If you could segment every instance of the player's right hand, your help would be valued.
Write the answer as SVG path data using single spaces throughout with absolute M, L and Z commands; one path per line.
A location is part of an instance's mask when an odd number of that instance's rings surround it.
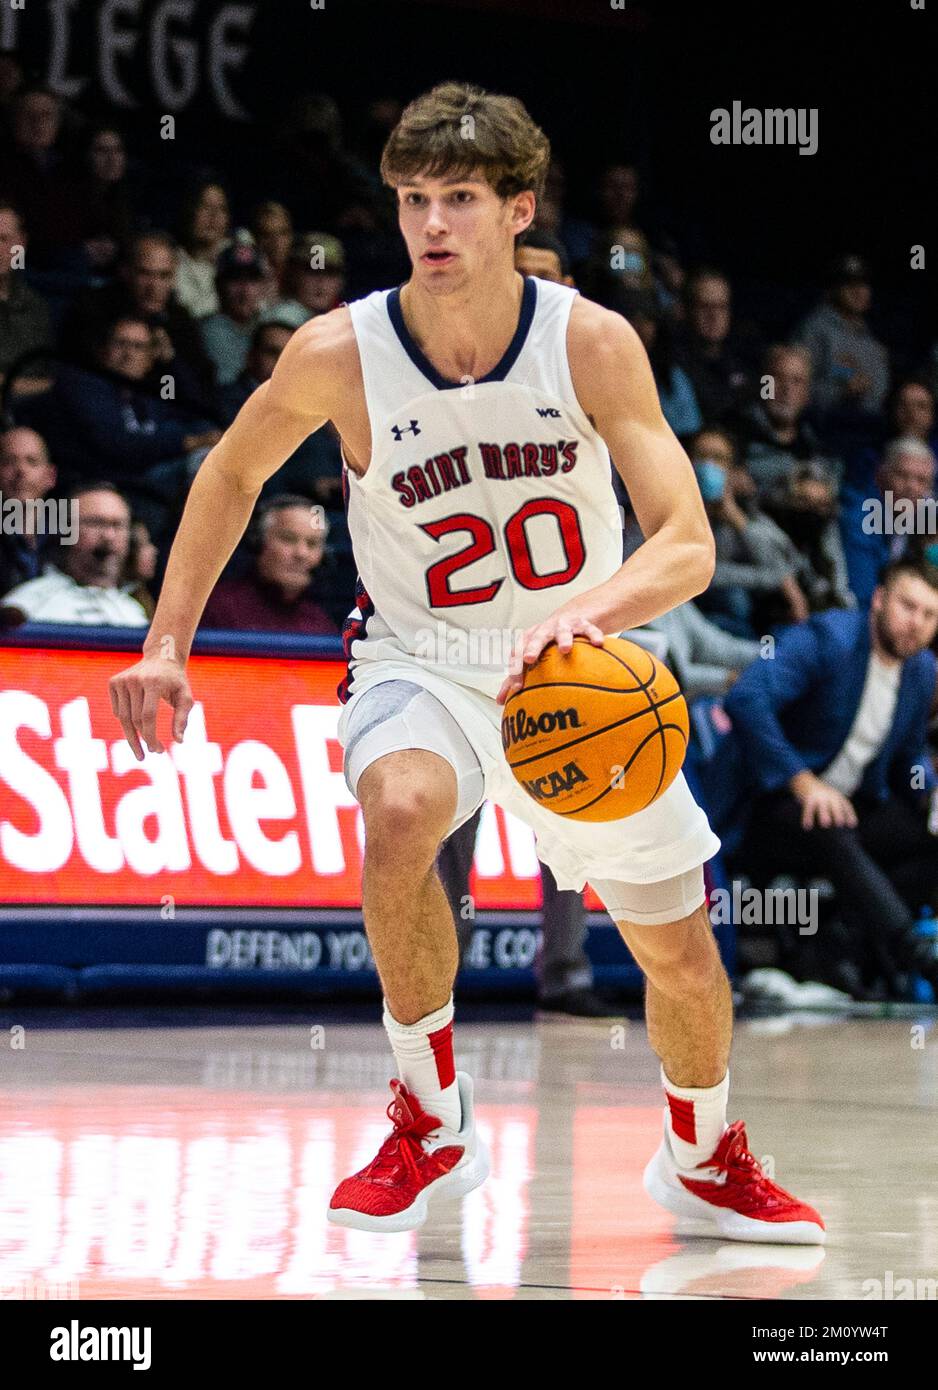
M 145 755 L 141 742 L 141 738 L 150 752 L 166 752 L 157 734 L 156 725 L 160 699 L 166 700 L 174 710 L 172 732 L 173 740 L 181 743 L 189 714 L 194 703 L 184 666 L 177 661 L 161 655 L 150 655 L 110 679 L 109 688 L 112 710 L 119 721 L 136 759 L 142 761 Z

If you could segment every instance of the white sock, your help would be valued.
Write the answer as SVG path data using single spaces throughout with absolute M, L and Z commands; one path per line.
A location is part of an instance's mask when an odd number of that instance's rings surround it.
M 707 1088 L 690 1088 L 677 1086 L 669 1080 L 662 1065 L 661 1076 L 666 1095 L 668 1133 L 673 1152 L 680 1168 L 692 1168 L 704 1162 L 712 1156 L 726 1127 L 726 1114 L 729 1085 L 729 1071 L 717 1085 Z
M 455 1074 L 453 1043 L 454 1002 L 452 995 L 447 1004 L 411 1025 L 400 1024 L 392 1017 L 385 1000 L 383 1021 L 390 1040 L 398 1071 L 398 1077 L 417 1098 L 425 1111 L 439 1119 L 444 1127 L 458 1132 L 462 1122 L 461 1106 Z

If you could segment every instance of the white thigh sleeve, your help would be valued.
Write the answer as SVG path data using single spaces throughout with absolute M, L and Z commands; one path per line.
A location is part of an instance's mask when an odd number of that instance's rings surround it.
M 700 865 L 674 877 L 655 882 L 636 884 L 606 880 L 590 879 L 590 885 L 603 902 L 610 916 L 616 921 L 624 921 L 640 925 L 657 925 L 671 923 L 688 916 L 706 901 L 703 866 Z

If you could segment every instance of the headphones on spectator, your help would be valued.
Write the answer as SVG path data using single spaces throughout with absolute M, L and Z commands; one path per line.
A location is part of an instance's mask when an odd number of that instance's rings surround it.
M 269 499 L 257 504 L 250 520 L 244 539 L 245 548 L 254 556 L 262 549 L 264 526 L 264 517 L 270 513 L 273 508 Z
M 272 512 L 280 511 L 291 505 L 309 507 L 314 505 L 309 499 L 290 494 L 282 494 L 258 501 L 244 536 L 244 544 L 249 553 L 256 555 L 262 549 L 265 517 Z

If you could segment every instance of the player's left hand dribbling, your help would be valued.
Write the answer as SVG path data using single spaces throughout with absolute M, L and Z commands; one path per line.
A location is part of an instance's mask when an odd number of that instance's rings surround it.
M 587 636 L 596 646 L 602 646 L 605 637 L 595 623 L 573 613 L 556 613 L 542 623 L 524 633 L 510 660 L 508 674 L 496 697 L 496 702 L 500 704 L 523 687 L 523 670 L 536 663 L 544 649 L 553 642 L 563 654 L 572 651 L 574 636 Z

